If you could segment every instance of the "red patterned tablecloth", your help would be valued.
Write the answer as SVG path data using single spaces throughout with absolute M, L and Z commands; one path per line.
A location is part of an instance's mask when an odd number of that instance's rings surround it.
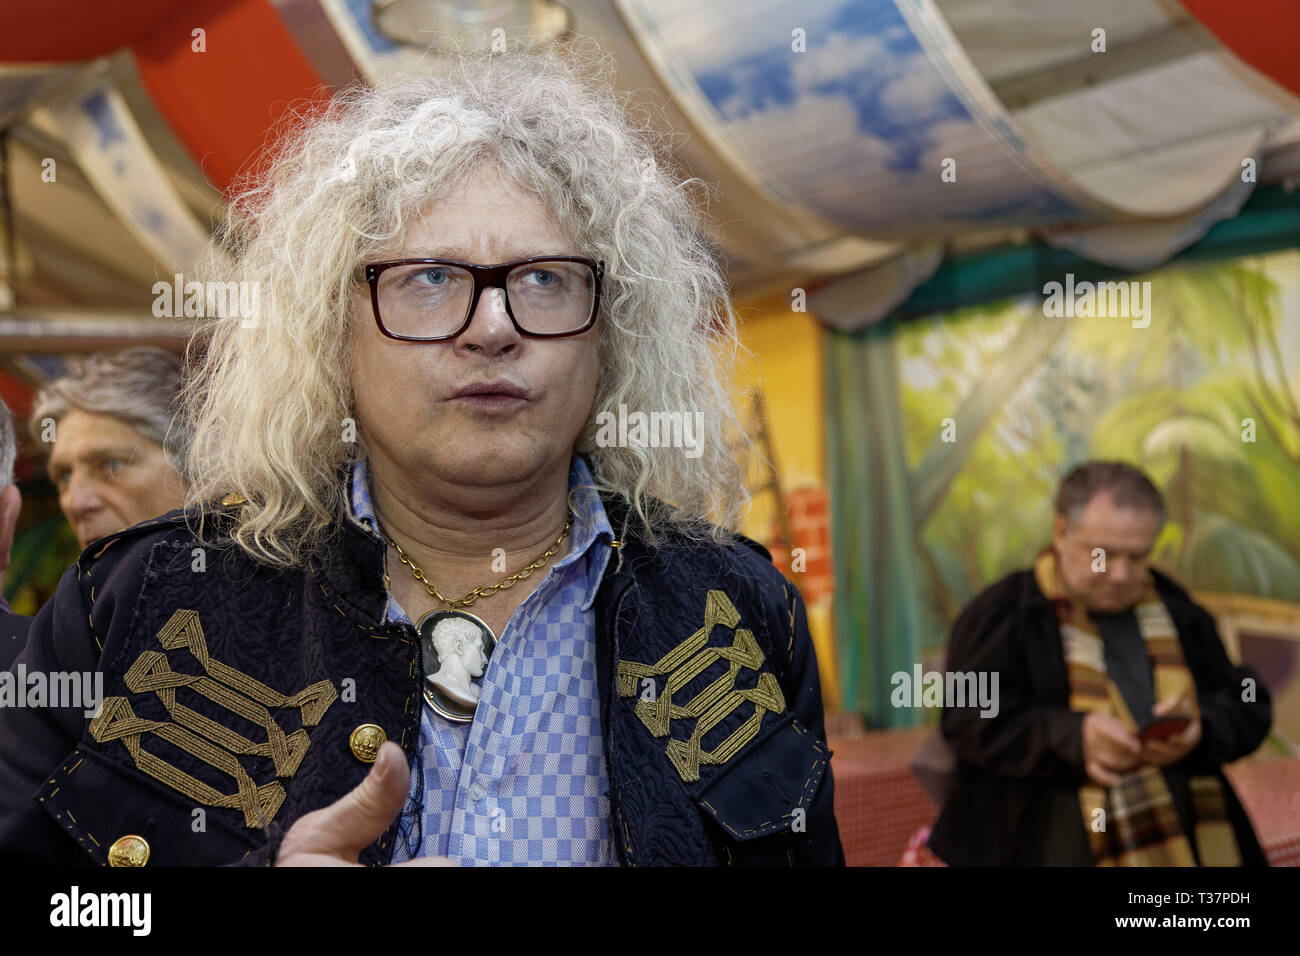
M 910 762 L 930 732 L 929 727 L 892 731 L 878 731 L 858 738 L 833 738 L 829 741 L 835 785 L 835 813 L 847 863 L 851 866 L 896 866 L 913 833 L 933 820 L 936 810 L 910 771 Z
M 1227 766 L 1225 771 L 1252 821 L 1261 844 L 1272 866 L 1300 866 L 1300 758 L 1263 759 Z
M 896 866 L 903 859 L 915 834 L 932 823 L 938 812 L 911 772 L 910 763 L 930 732 L 928 728 L 873 732 L 857 738 L 830 738 L 835 785 L 835 813 L 848 866 Z M 1224 768 L 1254 825 L 1261 844 L 1273 866 L 1300 866 L 1300 758 L 1258 759 Z M 932 855 L 919 846 L 919 860 L 912 865 L 933 865 Z

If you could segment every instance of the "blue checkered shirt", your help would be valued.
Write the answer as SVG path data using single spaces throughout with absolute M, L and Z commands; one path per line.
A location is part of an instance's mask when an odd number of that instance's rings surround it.
M 423 773 L 414 773 L 393 862 L 420 856 L 445 856 L 462 865 L 613 865 L 608 786 L 599 716 L 595 661 L 595 597 L 609 557 L 613 533 L 585 462 L 575 454 L 569 475 L 574 509 L 571 551 L 549 568 L 542 582 L 516 610 L 498 640 L 481 681 L 481 692 L 474 719 L 468 723 L 450 722 L 423 704 L 419 744 Z M 350 495 L 353 517 L 378 535 L 370 493 L 367 463 L 363 458 L 352 466 Z M 413 623 L 389 592 L 386 620 Z

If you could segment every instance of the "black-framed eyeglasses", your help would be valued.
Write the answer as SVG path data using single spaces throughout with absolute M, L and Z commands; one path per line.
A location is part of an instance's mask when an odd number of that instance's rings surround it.
M 389 338 L 406 341 L 438 341 L 456 337 L 468 327 L 484 288 L 502 288 L 506 312 L 520 334 L 547 339 L 580 334 L 592 327 L 597 317 L 605 264 L 588 258 L 568 256 L 543 256 L 490 265 L 481 265 L 449 259 L 415 258 L 365 264 L 362 271 L 370 289 L 373 312 L 380 331 Z

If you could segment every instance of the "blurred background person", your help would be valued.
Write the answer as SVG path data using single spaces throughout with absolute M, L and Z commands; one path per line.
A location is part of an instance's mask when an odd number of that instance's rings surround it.
M 4 402 L 0 400 L 0 479 L 3 489 L 0 493 L 0 669 L 6 668 L 23 648 L 31 618 L 14 613 L 4 597 L 5 576 L 9 566 L 16 527 L 21 508 L 21 495 L 14 481 L 14 464 L 17 452 L 17 443 L 12 414 Z
M 1271 698 L 1253 670 L 1231 664 L 1212 617 L 1175 582 L 1149 565 L 1153 547 L 1166 518 L 1162 495 L 1140 469 L 1122 462 L 1091 461 L 1077 466 L 1063 480 L 1056 497 L 1053 542 L 1028 569 L 1011 573 L 976 597 L 955 621 L 948 653 L 948 671 L 998 674 L 1000 695 L 995 712 L 985 715 L 977 704 L 944 707 L 941 729 L 958 762 L 955 785 L 934 827 L 928 846 L 949 865 L 1267 865 L 1256 834 L 1221 766 L 1254 752 L 1270 731 Z
M 182 506 L 187 484 L 176 462 L 182 461 L 189 440 L 185 429 L 175 418 L 175 401 L 180 389 L 183 366 L 179 356 L 160 348 L 143 346 L 89 356 L 67 375 L 49 382 L 36 396 L 29 423 L 38 448 L 49 447 L 48 474 L 58 492 L 60 505 L 83 548 L 98 538 Z

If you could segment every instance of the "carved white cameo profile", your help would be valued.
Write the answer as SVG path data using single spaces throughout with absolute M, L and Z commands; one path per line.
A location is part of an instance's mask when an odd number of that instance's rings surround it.
M 425 697 L 436 711 L 453 720 L 471 720 L 482 690 L 475 679 L 483 676 L 495 641 L 487 625 L 469 613 L 453 610 L 434 611 L 420 620 L 419 626 L 425 655 Z

